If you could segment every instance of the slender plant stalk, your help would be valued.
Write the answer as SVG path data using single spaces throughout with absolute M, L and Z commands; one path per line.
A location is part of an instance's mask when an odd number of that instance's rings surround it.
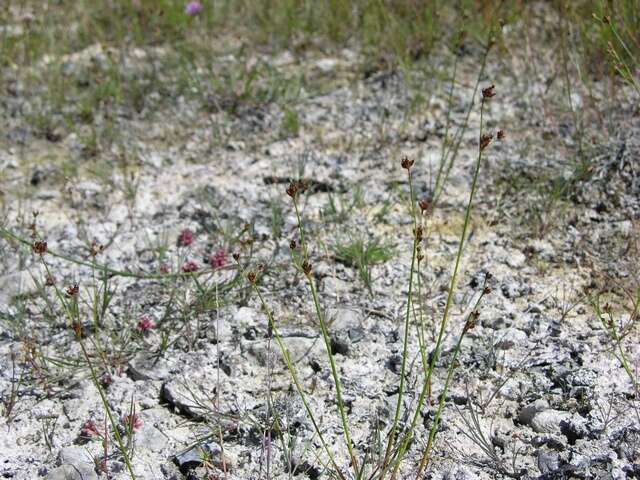
M 460 335 L 454 348 L 453 356 L 448 368 L 448 372 L 442 392 L 440 396 L 439 403 L 429 435 L 427 444 L 420 463 L 416 479 L 420 478 L 423 471 L 428 465 L 430 452 L 437 433 L 439 424 L 447 393 L 454 371 L 456 367 L 457 359 L 461 346 L 462 341 L 466 333 L 474 326 L 475 318 L 477 315 L 477 308 L 485 294 L 484 287 L 482 292 L 479 296 L 472 310 L 468 315 Z
M 484 50 L 481 62 L 481 67 L 476 80 L 471 100 L 461 127 L 457 130 L 452 143 L 447 151 L 443 146 L 443 152 L 434 190 L 433 201 L 434 207 L 438 202 L 458 154 L 459 149 L 462 143 L 462 140 L 468 126 L 470 116 L 479 87 L 485 72 L 487 60 L 492 46 L 490 40 Z M 446 170 L 444 167 L 446 162 Z
M 478 150 L 478 154 L 468 202 L 465 213 L 463 228 L 461 233 L 458 250 L 448 292 L 447 299 L 437 338 L 435 347 L 414 416 L 397 456 L 392 477 L 393 480 L 397 475 L 400 463 L 405 453 L 411 438 L 411 434 L 414 430 L 421 412 L 436 363 L 439 357 L 445 330 L 448 322 L 450 310 L 453 302 L 453 295 L 455 288 L 463 251 L 472 211 L 473 201 L 477 187 L 477 183 L 482 160 L 483 148 L 479 145 Z M 483 117 L 485 100 L 483 96 L 481 103 L 480 114 L 480 133 L 479 138 L 482 139 L 483 133 Z
M 277 327 L 272 313 L 261 292 L 255 280 L 249 279 L 249 283 L 252 289 L 257 296 L 264 311 L 267 317 L 275 339 L 277 343 L 292 379 L 306 411 L 320 440 L 322 446 L 328 456 L 331 463 L 342 480 L 346 480 L 333 456 L 316 420 L 304 393 L 304 391 L 298 378 L 295 368 Z M 236 260 L 238 268 L 242 275 L 248 277 L 242 265 Z
M 331 341 L 321 308 L 316 288 L 312 276 L 310 272 L 305 272 L 305 276 L 310 289 L 316 313 L 326 349 L 327 354 L 336 391 L 336 400 L 342 423 L 346 445 L 349 454 L 356 478 L 358 477 L 358 463 L 353 448 L 348 421 L 346 415 L 342 393 L 341 384 L 331 346 Z M 306 262 L 309 260 L 309 251 L 306 241 L 296 194 L 292 197 L 295 210 L 303 255 Z
M 398 398 L 396 404 L 394 417 L 387 444 L 382 470 L 386 470 L 396 439 L 397 431 L 401 410 L 404 391 L 405 376 L 406 370 L 406 363 L 408 355 L 409 325 L 411 313 L 413 289 L 413 282 L 416 265 L 417 250 L 421 239 L 418 234 L 417 229 L 415 202 L 412 181 L 411 168 L 409 167 L 407 171 L 410 195 L 410 201 L 413 231 L 412 257 L 409 275 L 409 283 L 404 325 L 403 349 Z
M 136 480 L 136 477 L 131 464 L 130 459 L 114 418 L 107 399 L 87 350 L 82 339 L 79 315 L 77 307 L 77 301 L 73 302 L 71 308 L 66 302 L 59 288 L 54 283 L 54 290 L 67 315 L 72 326 L 77 321 L 76 338 L 89 368 L 93 382 L 101 398 L 102 403 L 106 412 L 112 427 L 118 448 L 122 455 L 126 466 L 132 480 Z M 49 277 L 52 278 L 48 265 L 42 256 L 39 257 Z

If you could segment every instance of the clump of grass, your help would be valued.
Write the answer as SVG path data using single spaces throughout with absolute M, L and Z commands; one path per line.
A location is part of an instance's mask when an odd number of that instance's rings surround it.
M 640 317 L 640 290 L 637 290 L 635 299 L 632 299 L 632 306 L 628 311 L 628 317 L 626 322 L 616 320 L 612 306 L 609 302 L 602 305 L 599 295 L 592 299 L 591 304 L 597 319 L 599 320 L 613 344 L 614 351 L 614 355 L 624 369 L 630 380 L 636 393 L 640 392 L 637 374 L 632 367 L 627 353 L 624 346 L 624 340 L 632 331 L 637 322 Z
M 371 240 L 354 239 L 344 243 L 339 243 L 334 246 L 336 260 L 346 265 L 357 269 L 360 278 L 366 286 L 371 294 L 373 282 L 372 270 L 374 266 L 384 263 L 392 259 L 394 255 L 394 251 L 392 246 L 382 243 L 379 239 L 375 238 Z

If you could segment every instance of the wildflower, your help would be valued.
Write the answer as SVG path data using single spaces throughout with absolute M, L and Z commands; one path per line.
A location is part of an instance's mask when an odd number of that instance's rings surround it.
M 184 263 L 182 267 L 182 271 L 185 273 L 190 273 L 198 271 L 199 267 L 197 263 L 193 260 L 189 260 Z
M 127 430 L 134 433 L 138 431 L 142 427 L 144 423 L 137 413 L 127 414 L 122 417 L 122 423 Z
M 185 229 L 179 234 L 178 239 L 178 244 L 181 246 L 189 246 L 193 243 L 194 239 L 194 236 L 192 231 L 188 229 Z
M 169 267 L 164 263 L 163 263 L 159 266 L 159 270 L 161 272 L 159 273 L 166 274 L 169 272 Z
M 106 388 L 110 386 L 114 382 L 113 378 L 109 373 L 105 372 L 100 378 L 99 381 L 103 388 Z
M 145 315 L 143 316 L 142 316 L 138 322 L 137 327 L 138 331 L 143 334 L 155 328 L 156 326 L 155 324 L 149 316 Z
M 227 259 L 226 254 L 224 250 L 220 249 L 214 253 L 209 256 L 209 263 L 212 269 L 218 269 L 223 267 L 227 264 Z
M 191 1 L 186 5 L 185 10 L 185 14 L 189 16 L 195 16 L 201 13 L 203 8 L 202 4 L 198 1 Z
M 92 420 L 87 420 L 83 425 L 80 432 L 81 436 L 89 438 L 96 437 L 101 437 L 97 424 Z
M 33 252 L 39 255 L 42 255 L 47 252 L 48 247 L 46 241 L 36 241 L 32 244 L 32 248 Z

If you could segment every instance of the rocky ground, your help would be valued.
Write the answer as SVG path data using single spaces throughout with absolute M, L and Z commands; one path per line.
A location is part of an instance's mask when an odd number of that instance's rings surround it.
M 292 266 L 289 243 L 298 239 L 294 206 L 284 190 L 291 179 L 306 178 L 312 187 L 301 197 L 303 220 L 312 252 L 313 274 L 330 330 L 356 453 L 375 459 L 391 423 L 398 392 L 412 237 L 406 171 L 399 166 L 402 155 L 415 160 L 413 179 L 418 199 L 432 196 L 446 129 L 448 86 L 433 74 L 452 72 L 452 58 L 429 58 L 429 68 L 413 73 L 385 68 L 364 72 L 350 67 L 358 55 L 346 49 L 337 56 L 296 60 L 289 54 L 256 59 L 284 72 L 302 71 L 323 80 L 321 89 L 304 90 L 292 104 L 244 101 L 215 94 L 164 99 L 153 87 L 138 111 L 112 110 L 110 118 L 94 117 L 94 130 L 108 123 L 118 140 L 106 146 L 89 142 L 81 127 L 71 132 L 55 124 L 43 135 L 29 124 L 27 114 L 38 107 L 18 75 L 2 95 L 1 180 L 3 223 L 0 287 L 0 389 L 3 401 L 0 442 L 0 471 L 5 479 L 107 478 L 100 470 L 105 463 L 111 478 L 130 478 L 111 436 L 104 446 L 105 409 L 74 334 L 37 255 L 8 232 L 29 241 L 32 221 L 51 251 L 43 256 L 59 288 L 78 283 L 83 335 L 110 406 L 131 449 L 133 470 L 142 479 L 221 478 L 331 478 L 326 459 L 269 329 L 264 310 L 230 257 L 237 252 L 247 271 L 263 266 L 259 283 L 326 440 L 346 473 L 348 460 L 327 357 L 304 276 Z M 479 85 L 497 85 L 484 117 L 488 131 L 506 130 L 506 138 L 487 147 L 451 315 L 433 383 L 432 404 L 438 400 L 459 333 L 489 271 L 491 292 L 480 304 L 478 325 L 464 338 L 426 478 L 635 478 L 640 476 L 640 419 L 638 394 L 619 359 L 622 348 L 634 376 L 640 358 L 633 306 L 639 286 L 640 181 L 637 97 L 622 88 L 613 97 L 597 80 L 590 95 L 574 84 L 570 111 L 561 81 L 549 84 L 550 70 L 522 73 L 528 67 L 506 57 L 491 59 Z M 421 318 L 430 352 L 445 303 L 475 164 L 480 115 L 478 93 L 446 186 L 432 215 L 427 218 L 420 294 L 411 324 L 404 404 L 414 409 L 423 380 L 418 338 Z M 463 124 L 479 69 L 476 51 L 461 57 L 452 98 L 450 138 Z M 370 291 L 355 265 L 336 254 L 338 247 L 355 239 L 380 243 L 393 257 L 372 266 Z M 410 478 L 425 446 L 435 407 L 424 407 L 402 475 Z M 81 75 L 84 67 L 100 68 L 106 51 L 99 44 L 67 58 L 68 75 Z M 593 309 L 599 294 L 622 337 L 619 348 Z M 147 53 L 134 50 L 123 57 L 133 74 L 154 61 L 140 61 Z M 105 247 L 94 260 L 111 268 L 104 283 L 100 269 L 92 269 L 91 242 Z M 199 266 L 196 275 L 178 275 L 190 260 Z M 133 432 L 126 432 L 127 417 L 136 419 Z M 193 233 L 193 241 L 180 235 L 186 228 Z M 416 110 L 416 90 L 425 98 Z

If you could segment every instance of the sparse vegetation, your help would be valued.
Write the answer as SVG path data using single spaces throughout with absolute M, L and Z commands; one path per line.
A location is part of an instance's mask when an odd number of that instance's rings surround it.
M 409 0 L 213 0 L 7 1 L 0 6 L 0 107 L 4 131 L 0 142 L 0 421 L 9 434 L 5 477 L 19 478 L 75 473 L 93 478 L 289 478 L 375 480 L 465 475 L 469 465 L 480 478 L 575 475 L 639 476 L 637 434 L 640 430 L 638 364 L 640 173 L 637 168 L 640 92 L 640 6 L 637 1 Z

